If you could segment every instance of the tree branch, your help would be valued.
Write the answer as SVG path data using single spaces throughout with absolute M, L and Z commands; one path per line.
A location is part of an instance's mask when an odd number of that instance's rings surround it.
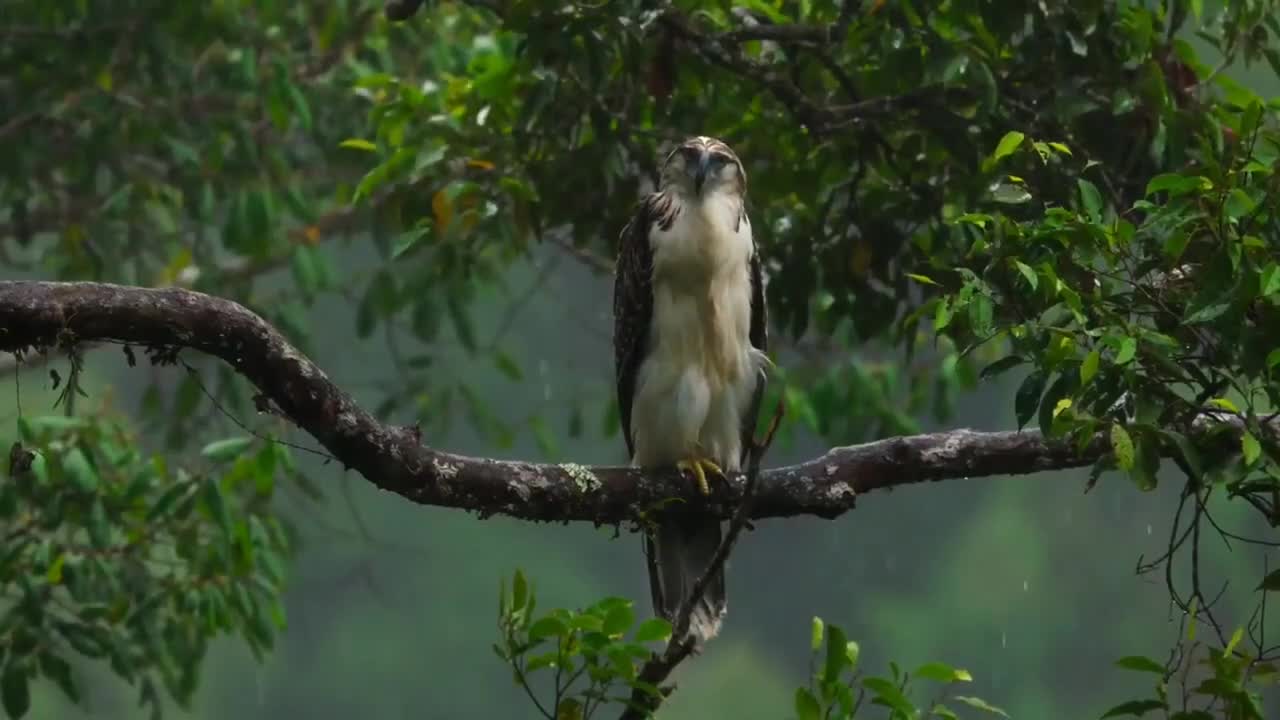
M 357 403 L 263 319 L 235 302 L 179 288 L 150 289 L 95 283 L 0 281 L 0 351 L 21 353 L 97 341 L 127 343 L 160 349 L 189 348 L 219 357 L 252 382 L 288 419 L 310 434 L 347 468 L 354 469 L 376 486 L 417 503 L 468 510 L 484 515 L 501 514 L 533 521 L 620 523 L 635 519 L 639 513 L 676 498 L 685 504 L 664 505 L 665 512 L 691 511 L 731 518 L 744 489 L 744 474 L 737 473 L 706 497 L 674 470 L 525 462 L 463 456 L 423 446 L 418 428 L 383 424 Z M 920 482 L 1021 474 L 1089 465 L 1109 449 L 1102 437 L 1080 454 L 1069 444 L 1044 439 L 1037 431 L 984 433 L 962 429 L 835 448 L 814 460 L 761 472 L 751 517 L 756 519 L 807 515 L 834 518 L 853 508 L 857 497 L 870 491 Z

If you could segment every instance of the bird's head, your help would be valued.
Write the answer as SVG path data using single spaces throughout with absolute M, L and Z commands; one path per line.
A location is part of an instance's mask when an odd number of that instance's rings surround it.
M 669 154 L 664 163 L 661 176 L 661 189 L 672 190 L 690 198 L 705 198 L 720 193 L 742 196 L 746 191 L 746 174 L 741 162 L 734 151 L 725 143 L 715 138 L 700 136 L 686 140 Z

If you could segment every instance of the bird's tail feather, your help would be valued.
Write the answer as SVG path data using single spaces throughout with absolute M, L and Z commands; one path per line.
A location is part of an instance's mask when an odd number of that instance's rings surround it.
M 656 614 L 675 623 L 679 606 L 710 563 L 721 541 L 722 529 L 720 520 L 701 518 L 664 518 L 646 537 L 651 593 Z M 690 616 L 690 632 L 696 639 L 696 644 L 701 645 L 718 633 L 727 606 L 723 568 L 719 568 L 710 581 Z

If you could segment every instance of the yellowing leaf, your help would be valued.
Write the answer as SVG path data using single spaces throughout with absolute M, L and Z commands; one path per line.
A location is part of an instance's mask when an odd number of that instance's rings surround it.
M 320 228 L 316 225 L 308 225 L 304 231 L 304 236 L 309 245 L 314 245 L 318 244 L 320 237 Z
M 1051 415 L 1055 418 L 1062 412 L 1072 406 L 1073 402 L 1071 398 L 1062 398 L 1057 401 Z
M 1134 448 L 1131 437 L 1122 425 L 1116 424 L 1111 426 L 1110 437 L 1113 451 L 1118 465 L 1126 471 L 1134 469 Z
M 453 212 L 451 199 L 445 191 L 441 190 L 436 192 L 432 199 L 432 208 L 436 223 L 437 232 L 442 235 L 445 233 L 451 220 Z
M 1231 401 L 1226 398 L 1219 397 L 1209 400 L 1209 404 L 1232 413 L 1240 413 L 1239 409 Z
M 51 585 L 56 585 L 62 583 L 63 573 L 63 569 L 66 557 L 64 553 L 59 552 L 55 559 L 46 572 L 46 579 Z
M 856 244 L 850 259 L 850 267 L 853 273 L 858 276 L 865 275 L 870 265 L 872 257 L 872 250 L 869 242 L 865 241 L 861 241 Z
M 492 170 L 496 167 L 494 163 L 486 160 L 474 159 L 467 159 L 467 166 L 487 171 Z
M 912 273 L 906 273 L 906 276 L 923 284 L 938 285 L 938 283 L 932 279 L 924 275 Z
M 339 145 L 340 147 L 368 151 L 372 152 L 376 150 L 376 145 L 368 140 L 355 138 L 351 138 L 342 141 Z
M 190 248 L 184 247 L 165 267 L 161 274 L 161 284 L 166 285 L 171 285 L 185 268 L 191 265 L 193 256 Z

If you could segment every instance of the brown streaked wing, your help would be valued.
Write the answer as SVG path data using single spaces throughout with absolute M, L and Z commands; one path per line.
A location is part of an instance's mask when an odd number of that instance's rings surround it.
M 678 212 L 671 198 L 661 193 L 652 193 L 639 202 L 633 215 L 620 234 L 613 296 L 615 375 L 621 426 L 630 456 L 634 455 L 634 440 L 630 425 L 633 398 L 638 370 L 648 350 L 648 336 L 653 313 L 652 252 L 649 237 L 653 224 L 668 229 Z

